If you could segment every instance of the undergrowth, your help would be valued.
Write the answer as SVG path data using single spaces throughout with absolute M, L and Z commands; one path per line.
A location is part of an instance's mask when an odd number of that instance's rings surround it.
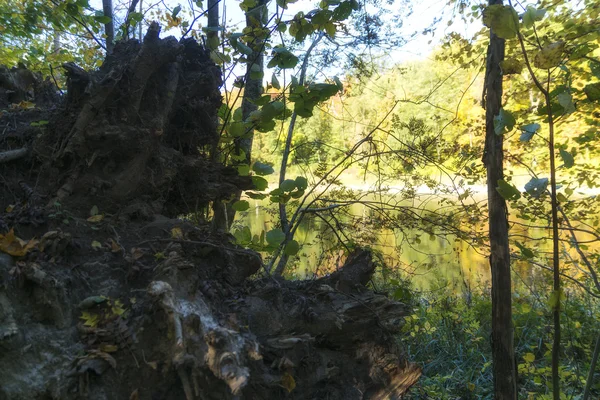
M 400 339 L 410 358 L 422 367 L 423 373 L 419 383 L 411 391 L 408 399 L 493 399 L 492 363 L 490 343 L 491 321 L 491 298 L 488 288 L 458 292 L 441 279 L 427 292 L 414 291 L 407 282 L 391 278 L 389 290 L 397 299 L 413 304 L 413 314 L 407 318 Z M 550 289 L 545 293 L 533 293 L 522 287 L 513 294 L 513 318 L 515 329 L 515 348 L 518 365 L 519 399 L 551 399 L 551 349 L 553 334 L 551 308 L 548 304 Z M 573 400 L 582 399 L 594 344 L 599 331 L 597 304 L 580 293 L 567 290 L 562 309 L 561 377 L 562 387 L 561 399 Z M 600 376 L 596 374 L 591 398 L 600 399 Z

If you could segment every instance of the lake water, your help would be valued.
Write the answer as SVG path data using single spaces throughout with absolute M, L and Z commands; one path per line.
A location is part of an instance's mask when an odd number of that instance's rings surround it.
M 452 235 L 430 235 L 415 227 L 402 226 L 397 229 L 371 227 L 363 231 L 363 222 L 376 218 L 371 208 L 362 204 L 354 204 L 345 208 L 346 214 L 339 217 L 340 225 L 345 225 L 341 232 L 346 232 L 346 238 L 341 233 L 335 236 L 329 224 L 311 214 L 307 214 L 296 232 L 294 239 L 302 246 L 297 256 L 291 257 L 286 270 L 288 276 L 301 279 L 332 272 L 344 262 L 344 252 L 339 243 L 352 235 L 360 237 L 360 241 L 379 251 L 386 265 L 394 271 L 400 271 L 403 277 L 410 280 L 415 288 L 427 291 L 445 284 L 453 286 L 455 290 L 490 288 L 490 271 L 487 250 L 470 246 L 467 242 L 458 240 Z M 260 201 L 249 199 L 250 209 L 237 215 L 233 229 L 248 226 L 251 234 L 260 237 L 261 233 L 274 228 L 279 218 L 277 205 L 270 204 L 268 200 Z M 511 233 L 518 241 L 537 252 L 536 261 L 550 265 L 545 258 L 551 249 L 551 243 L 543 238 L 551 236 L 546 228 L 525 228 L 517 224 L 511 226 Z M 521 288 L 535 289 L 539 285 L 545 286 L 550 282 L 551 272 L 530 265 L 528 261 L 516 260 L 512 262 L 513 282 Z M 439 199 L 420 204 L 410 203 L 414 208 L 437 208 L 441 204 Z M 487 231 L 487 225 L 484 214 L 484 222 L 476 226 L 461 229 Z M 575 253 L 563 245 L 560 254 Z M 413 240 L 420 234 L 419 240 Z
M 368 243 L 382 254 L 386 265 L 395 270 L 402 271 L 403 276 L 409 279 L 417 288 L 425 290 L 435 287 L 442 281 L 446 281 L 457 288 L 462 287 L 474 288 L 478 286 L 487 286 L 490 279 L 488 256 L 480 253 L 463 241 L 456 241 L 452 235 L 443 236 L 424 234 L 418 229 L 393 229 L 382 228 L 362 238 L 363 243 Z M 311 214 L 306 214 L 294 237 L 301 244 L 301 250 L 297 256 L 291 258 L 287 271 L 289 275 L 298 278 L 305 278 L 332 271 L 343 262 L 343 249 L 339 249 L 339 241 L 330 228 L 327 223 Z M 248 226 L 252 234 L 258 236 L 274 227 L 279 218 L 277 206 L 267 202 L 249 199 L 251 205 L 249 210 L 238 214 L 233 229 Z M 358 217 L 358 222 L 363 218 L 369 218 L 372 212 L 366 205 L 354 204 L 348 207 L 349 214 Z M 359 223 L 350 229 L 355 235 L 360 228 Z M 422 234 L 419 241 L 413 240 L 416 234 Z M 340 217 L 347 223 L 350 217 Z

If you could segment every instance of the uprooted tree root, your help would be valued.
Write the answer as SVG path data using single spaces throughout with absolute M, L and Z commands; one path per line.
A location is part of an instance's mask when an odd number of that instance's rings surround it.
M 202 47 L 192 40 L 159 39 L 157 26 L 152 26 L 142 44 L 136 41 L 120 43 L 98 72 L 87 72 L 71 64 L 67 65 L 68 95 L 41 129 L 28 122 L 40 118 L 40 110 L 14 110 L 0 118 L 10 136 L 0 140 L 0 153 L 27 148 L 26 154 L 1 162 L 0 281 L 0 399 L 284 399 L 392 399 L 401 397 L 419 378 L 420 370 L 404 358 L 398 336 L 408 307 L 365 288 L 375 270 L 369 251 L 356 251 L 338 272 L 320 279 L 294 282 L 265 278 L 249 279 L 263 268 L 259 254 L 231 245 L 229 235 L 212 231 L 205 223 L 193 224 L 172 218 L 195 210 L 249 186 L 250 181 L 202 154 L 214 148 L 217 138 L 215 118 L 220 102 L 218 71 Z

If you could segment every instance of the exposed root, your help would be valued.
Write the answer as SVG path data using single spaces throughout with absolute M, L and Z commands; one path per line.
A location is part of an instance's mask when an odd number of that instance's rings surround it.
M 4 163 L 16 160 L 21 158 L 27 155 L 29 149 L 25 148 L 19 148 L 21 149 L 10 150 L 2 152 L 0 152 L 0 163 Z

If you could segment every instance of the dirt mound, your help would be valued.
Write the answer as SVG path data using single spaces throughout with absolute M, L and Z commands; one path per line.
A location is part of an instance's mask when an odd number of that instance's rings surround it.
M 217 135 L 215 119 L 220 102 L 220 75 L 204 49 L 192 40 L 159 39 L 157 26 L 152 26 L 143 43 L 135 41 L 121 42 L 99 70 L 90 73 L 70 64 L 65 66 L 69 80 L 67 95 L 54 110 L 22 104 L 4 112 L 0 119 L 0 211 L 0 399 L 292 399 L 372 399 L 399 398 L 419 377 L 420 371 L 404 359 L 396 338 L 408 307 L 364 288 L 375 269 L 368 251 L 357 251 L 339 272 L 317 280 L 292 282 L 261 277 L 263 263 L 258 254 L 231 244 L 229 234 L 214 232 L 198 217 L 193 224 L 173 217 L 200 212 L 211 202 L 252 186 L 250 180 L 213 161 Z

